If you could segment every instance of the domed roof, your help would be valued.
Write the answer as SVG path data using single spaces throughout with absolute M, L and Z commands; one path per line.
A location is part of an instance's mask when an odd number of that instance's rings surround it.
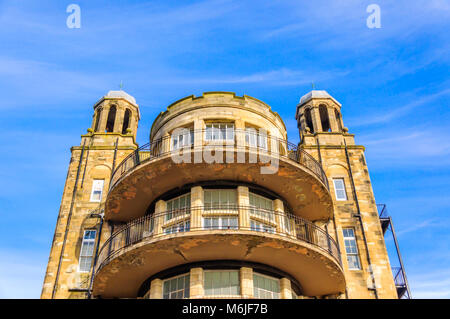
M 327 91 L 323 90 L 313 90 L 301 97 L 300 102 L 299 100 L 299 105 L 301 105 L 305 103 L 314 98 L 320 98 L 324 99 L 328 98 L 331 99 L 340 106 L 342 105 L 332 97 Z
M 140 111 L 138 106 L 134 97 L 122 90 L 115 91 L 111 90 L 104 96 L 97 101 L 93 106 L 94 110 L 106 99 L 124 99 L 136 107 L 138 114 L 138 119 L 140 119 Z
M 122 90 L 115 91 L 111 90 L 112 91 L 109 91 L 105 97 L 106 98 L 123 98 L 127 100 L 129 102 L 135 105 L 136 105 L 136 101 L 135 98 L 124 91 Z

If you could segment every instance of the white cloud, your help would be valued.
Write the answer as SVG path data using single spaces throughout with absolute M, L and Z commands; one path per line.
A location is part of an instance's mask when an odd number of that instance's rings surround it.
M 421 298 L 446 299 L 450 298 L 450 269 L 447 268 L 443 269 L 438 269 L 429 269 L 428 272 L 417 274 L 410 274 L 408 278 L 409 282 L 411 286 L 413 298 Z
M 11 109 L 19 106 L 32 108 L 44 101 L 52 100 L 52 103 L 61 103 L 65 102 L 70 98 L 91 97 L 94 92 L 102 91 L 111 83 L 109 75 L 104 73 L 100 74 L 94 72 L 88 73 L 76 70 L 75 66 L 71 69 L 64 68 L 56 64 L 39 61 L 18 59 L 2 56 L 0 56 L 0 75 L 2 79 L 0 82 L 3 86 L 5 91 L 7 90 L 15 93 L 10 95 L 4 93 L 2 103 L 0 107 L 4 109 Z
M 401 236 L 407 233 L 414 232 L 415 232 L 420 229 L 427 228 L 442 227 L 447 227 L 441 223 L 443 222 L 436 219 L 430 219 L 420 222 L 416 223 L 418 222 L 413 223 L 413 226 L 406 228 L 404 228 L 396 232 L 397 236 Z
M 441 97 L 446 96 L 450 94 L 450 87 L 442 90 L 435 93 L 423 96 L 418 97 L 414 99 L 410 102 L 402 106 L 387 106 L 379 108 L 385 111 L 380 112 L 378 110 L 378 114 L 367 115 L 367 114 L 358 118 L 349 118 L 346 122 L 352 127 L 356 127 L 389 122 L 403 115 L 407 114 L 414 109 L 418 107 L 429 103 Z
M 284 86 L 309 84 L 313 81 L 324 81 L 346 75 L 349 72 L 337 70 L 317 71 L 306 71 L 294 70 L 286 68 L 282 68 L 280 69 L 241 75 L 233 75 L 217 74 L 216 76 L 208 77 L 197 77 L 193 76 L 181 77 L 174 77 L 163 79 L 163 83 L 180 84 L 192 83 L 199 84 L 258 84 L 258 83 Z

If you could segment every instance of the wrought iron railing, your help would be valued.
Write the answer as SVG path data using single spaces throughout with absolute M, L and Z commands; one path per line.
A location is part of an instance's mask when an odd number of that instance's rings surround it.
M 159 238 L 163 239 L 167 236 L 179 233 L 204 231 L 209 230 L 221 230 L 231 234 L 235 231 L 253 231 L 279 235 L 288 238 L 308 243 L 326 252 L 341 265 L 340 253 L 336 242 L 328 233 L 318 226 L 307 220 L 292 214 L 257 208 L 250 206 L 222 205 L 220 206 L 205 206 L 191 207 L 154 214 L 144 216 L 120 226 L 102 246 L 98 256 L 96 273 L 105 265 L 123 252 L 126 248 L 141 242 Z M 195 225 L 191 220 L 191 216 L 196 216 L 192 220 L 202 220 L 201 225 Z
M 402 287 L 406 286 L 406 283 L 404 278 L 403 269 L 400 267 L 392 267 L 392 272 L 394 279 L 395 285 L 398 287 Z
M 387 210 L 386 204 L 376 204 L 379 216 L 379 218 L 388 218 L 389 216 Z
M 175 152 L 180 152 L 180 149 L 189 151 L 201 149 L 206 146 L 222 147 L 228 150 L 233 150 L 243 152 L 253 151 L 263 155 L 278 156 L 290 159 L 307 168 L 321 180 L 325 186 L 329 189 L 328 181 L 325 173 L 322 168 L 321 164 L 308 153 L 294 144 L 280 138 L 253 131 L 239 129 L 235 129 L 230 132 L 227 131 L 228 136 L 218 140 L 214 140 L 212 136 L 206 136 L 211 132 L 207 130 L 190 130 L 185 136 L 184 140 L 180 143 L 178 138 L 176 143 L 172 136 L 165 136 L 154 140 L 140 147 L 127 156 L 114 170 L 111 177 L 110 191 L 124 175 L 136 167 L 153 159 L 159 158 Z
M 412 298 L 403 262 L 401 255 L 399 246 L 392 219 L 388 212 L 387 208 L 385 204 L 377 204 L 377 208 L 379 213 L 379 218 L 381 225 L 382 230 L 384 235 L 388 229 L 391 234 L 395 245 L 395 249 L 399 266 L 395 267 L 391 266 L 392 272 L 394 280 L 396 286 L 399 299 L 405 298 L 410 299 Z M 387 245 L 385 249 L 388 249 Z M 391 259 L 391 265 L 393 261 Z

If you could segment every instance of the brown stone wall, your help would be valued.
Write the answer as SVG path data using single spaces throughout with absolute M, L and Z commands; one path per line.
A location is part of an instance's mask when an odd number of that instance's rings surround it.
M 82 143 L 86 142 L 81 163 L 80 158 L 82 151 L 82 146 L 73 147 L 65 186 L 62 198 L 60 210 L 55 229 L 55 233 L 52 245 L 42 291 L 41 298 L 51 298 L 56 279 L 70 210 L 78 167 L 80 165 L 77 187 L 73 205 L 72 213 L 58 279 L 56 292 L 53 298 L 86 298 L 86 290 L 89 286 L 90 278 L 90 273 L 78 272 L 78 262 L 84 229 L 99 229 L 100 219 L 90 217 L 91 212 L 98 208 L 101 203 L 90 201 L 93 179 L 105 179 L 102 197 L 102 203 L 107 195 L 114 158 L 115 148 L 114 144 L 118 141 L 116 160 L 116 165 L 122 161 L 126 156 L 136 148 L 133 136 L 124 136 L 120 134 L 95 133 L 82 136 Z M 110 235 L 110 227 L 104 222 L 101 238 L 101 245 Z
M 346 280 L 346 294 L 348 298 L 375 298 L 374 283 L 376 286 L 376 292 L 379 298 L 397 298 L 396 290 L 384 241 L 368 170 L 364 157 L 364 147 L 354 145 L 353 136 L 349 134 L 345 136 L 348 146 L 348 151 L 355 188 L 361 214 L 362 221 L 370 257 L 371 266 L 368 262 L 368 256 L 357 208 L 346 157 L 342 134 L 328 133 L 320 133 L 313 136 L 307 137 L 308 144 L 303 147 L 319 161 L 319 150 L 317 146 L 317 139 L 320 144 L 320 153 L 322 164 L 329 181 L 331 194 L 334 202 L 334 221 L 330 220 L 327 226 L 329 232 L 339 243 Z M 353 228 L 355 231 L 361 266 L 361 270 L 349 270 L 346 258 L 342 228 Z M 332 178 L 344 178 L 347 200 L 343 201 L 336 200 Z

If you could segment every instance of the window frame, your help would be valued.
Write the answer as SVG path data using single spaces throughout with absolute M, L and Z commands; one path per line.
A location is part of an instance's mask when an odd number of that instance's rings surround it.
M 194 135 L 195 135 L 192 129 L 190 129 L 186 128 L 185 130 L 181 130 L 178 134 L 171 134 L 171 150 L 180 150 L 187 147 L 192 147 L 194 144 Z M 180 137 L 183 137 L 181 144 L 180 143 Z
M 251 215 L 259 219 L 266 220 L 264 221 L 274 222 L 275 219 L 274 206 L 273 200 L 264 196 L 254 193 L 249 191 L 249 203 Z M 270 201 L 270 206 L 269 208 L 265 208 L 265 204 L 269 203 Z M 264 204 L 264 208 L 260 206 L 263 202 Z M 253 200 L 253 204 L 251 203 Z
M 235 215 L 217 216 L 212 215 L 210 216 L 203 217 L 203 229 L 214 230 L 222 230 L 233 229 L 235 230 L 239 229 L 239 220 L 238 216 Z M 210 220 L 209 219 L 213 220 L 214 219 L 220 220 L 217 226 L 213 226 L 212 222 L 210 226 L 206 226 L 206 220 Z M 236 221 L 236 225 L 230 225 L 224 226 L 224 219 L 231 220 L 231 219 Z
M 204 270 L 204 276 L 203 280 L 204 294 L 206 296 L 241 296 L 241 292 L 240 271 L 235 269 L 215 269 L 211 270 Z M 236 285 L 232 285 L 231 280 L 228 282 L 226 287 L 214 287 L 214 283 L 213 281 L 211 282 L 212 286 L 211 288 L 213 293 L 208 293 L 207 282 L 207 276 L 208 274 L 212 274 L 215 273 L 233 273 L 237 274 L 237 286 Z M 227 294 L 226 294 L 222 292 L 222 289 L 229 289 L 231 293 Z M 232 289 L 234 288 L 237 287 L 237 292 L 238 293 L 232 293 Z M 222 277 L 218 280 L 220 281 L 219 285 L 222 284 Z M 217 294 L 215 290 L 220 290 Z M 228 277 L 231 278 L 231 276 Z
M 280 279 L 278 278 L 262 274 L 257 272 L 253 272 L 253 297 L 259 299 L 281 299 L 281 286 Z M 257 276 L 274 281 L 276 281 L 278 285 L 278 292 L 275 292 L 268 290 L 264 288 L 256 287 L 255 284 L 255 276 Z M 257 297 L 256 294 L 257 289 L 262 290 L 266 292 L 268 292 L 272 294 L 272 298 L 267 298 L 259 296 L 259 292 Z
M 191 191 L 186 193 L 170 199 L 166 201 L 166 209 L 167 213 L 165 215 L 165 221 L 168 221 L 174 218 L 181 216 L 188 215 L 190 214 L 191 204 Z M 180 203 L 181 198 L 184 198 L 185 206 L 181 207 L 181 203 L 178 208 L 169 208 L 169 205 L 173 205 L 173 204 L 177 199 Z M 188 198 L 189 200 L 186 199 Z
M 257 148 L 259 149 L 268 150 L 268 136 L 267 131 L 259 129 L 259 130 L 253 127 L 246 127 L 245 130 L 245 142 L 247 147 Z M 263 131 L 264 133 L 260 132 Z
M 338 177 L 331 179 L 333 180 L 333 184 L 335 195 L 336 200 L 339 201 L 347 201 L 348 199 L 348 197 L 346 189 L 345 179 L 342 177 Z M 338 181 L 342 182 L 342 189 L 338 189 L 338 187 L 336 187 L 336 182 Z M 338 192 L 338 190 L 343 191 L 344 195 L 345 198 L 343 198 L 339 197 Z
M 176 293 L 182 291 L 183 295 L 182 299 L 186 299 L 190 298 L 190 272 L 187 273 L 181 274 L 176 276 L 164 279 L 162 283 L 162 298 L 165 299 L 179 299 L 181 298 L 170 298 L 171 293 Z M 165 292 L 165 284 L 173 280 L 177 280 L 177 286 L 178 284 L 178 278 L 182 277 L 188 277 L 186 286 L 186 278 L 184 278 L 183 282 L 184 286 L 183 289 L 178 289 L 174 291 L 170 291 L 170 285 L 169 288 L 169 292 L 168 294 L 169 298 L 165 298 L 166 293 Z M 187 295 L 186 293 L 187 290 Z
M 343 238 L 345 251 L 347 259 L 348 269 L 351 270 L 361 270 L 361 263 L 359 253 L 358 245 L 356 236 L 355 229 L 351 227 L 347 227 L 342 229 Z M 353 266 L 354 262 L 350 262 L 350 257 L 354 257 L 356 259 L 357 263 L 357 267 L 356 268 L 349 266 L 352 264 Z M 348 232 L 346 236 L 346 232 L 350 231 L 352 232 L 352 236 L 348 236 Z M 353 247 L 355 251 L 349 252 L 349 249 L 353 249 Z M 348 245 L 348 243 L 353 243 L 353 245 Z
M 92 267 L 93 259 L 95 252 L 96 241 L 97 231 L 96 229 L 85 229 L 83 233 L 83 237 L 80 250 L 78 261 L 78 272 L 87 273 L 91 271 Z M 83 258 L 87 258 L 90 260 L 88 269 L 86 270 L 81 267 Z M 86 234 L 89 232 L 93 232 L 94 234 L 93 238 L 86 238 Z M 83 253 L 85 249 L 90 249 L 92 250 L 90 255 Z M 93 244 L 88 248 L 84 248 L 84 247 L 89 244 Z
M 256 231 L 266 233 L 272 233 L 272 234 L 276 233 L 276 227 L 270 224 L 259 220 L 253 219 L 251 217 L 250 222 L 250 230 L 252 231 Z
M 168 226 L 163 227 L 163 233 L 166 235 L 180 233 L 189 232 L 190 230 L 190 219 L 185 219 L 178 222 L 172 224 Z
M 209 123 L 205 123 L 205 131 L 204 140 L 207 142 L 230 142 L 235 140 L 235 127 L 234 122 L 211 122 Z M 225 133 L 225 138 L 223 138 L 223 133 Z M 229 137 L 230 131 L 231 133 Z
M 233 189 L 228 189 L 224 188 L 226 189 L 204 189 L 203 192 L 203 197 L 204 201 L 203 205 L 206 212 L 210 212 L 216 210 L 234 211 L 237 209 L 238 203 L 238 198 L 237 189 L 231 188 Z M 234 201 L 229 201 L 228 194 L 227 197 L 227 201 L 226 203 L 222 203 L 221 198 L 221 193 L 225 191 L 232 193 L 234 197 Z M 213 195 L 212 195 L 214 192 L 218 192 L 219 196 L 217 207 L 215 205 L 214 207 Z M 211 199 L 207 204 L 206 198 L 206 195 L 207 193 L 211 193 Z
M 103 195 L 104 185 L 105 183 L 105 179 L 93 179 L 92 187 L 91 192 L 90 198 L 90 202 L 101 202 Z M 94 198 L 95 194 L 95 192 L 97 192 L 100 191 L 99 199 L 98 200 Z M 101 182 L 101 188 L 97 188 L 96 186 L 96 182 Z

